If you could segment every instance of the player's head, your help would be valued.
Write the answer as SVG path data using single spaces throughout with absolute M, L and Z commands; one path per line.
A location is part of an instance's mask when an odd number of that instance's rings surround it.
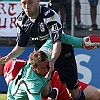
M 21 0 L 22 9 L 24 10 L 27 16 L 33 19 L 37 18 L 37 17 L 39 13 L 39 4 L 40 0 Z
M 33 52 L 32 52 L 29 57 L 30 62 L 32 66 L 32 68 L 36 73 L 41 75 L 44 76 L 47 74 L 49 67 L 49 61 L 47 55 L 42 51 L 38 51 L 40 50 Z

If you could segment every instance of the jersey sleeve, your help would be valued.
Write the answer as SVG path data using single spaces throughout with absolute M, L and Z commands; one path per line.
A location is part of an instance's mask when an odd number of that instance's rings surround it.
M 61 42 L 66 44 L 70 44 L 76 47 L 82 47 L 82 38 L 74 37 L 63 33 L 62 35 Z
M 17 39 L 16 39 L 18 46 L 22 47 L 26 47 L 26 46 L 28 42 L 30 37 L 25 33 L 25 29 L 26 29 L 23 24 L 25 19 L 26 19 L 25 13 L 22 11 L 17 18 Z
M 23 30 L 21 30 L 21 29 L 17 24 L 17 39 L 16 39 L 18 46 L 22 47 L 26 47 L 30 37 L 26 34 L 25 34 Z
M 47 16 L 50 16 L 43 21 L 46 22 L 50 36 L 52 40 L 52 44 L 53 43 L 58 40 L 61 41 L 62 27 L 62 25 L 61 20 L 59 16 L 56 12 L 52 11 L 49 13 L 48 14 Z M 51 13 L 51 15 L 49 14 Z M 52 15 L 52 13 L 53 13 L 53 14 Z

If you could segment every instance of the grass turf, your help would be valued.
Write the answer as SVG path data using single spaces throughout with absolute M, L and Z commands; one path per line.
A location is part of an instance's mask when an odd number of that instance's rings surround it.
M 7 94 L 0 94 L 0 100 L 6 100 L 7 98 Z

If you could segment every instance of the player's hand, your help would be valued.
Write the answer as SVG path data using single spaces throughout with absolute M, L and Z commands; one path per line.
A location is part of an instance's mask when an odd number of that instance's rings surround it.
M 83 38 L 83 47 L 87 49 L 88 50 L 98 48 L 96 47 L 100 46 L 100 37 L 98 35 L 92 34 L 88 36 Z
M 48 72 L 45 77 L 46 78 L 48 78 L 50 76 L 54 69 L 54 63 L 52 59 L 49 61 L 49 67 L 50 67 Z

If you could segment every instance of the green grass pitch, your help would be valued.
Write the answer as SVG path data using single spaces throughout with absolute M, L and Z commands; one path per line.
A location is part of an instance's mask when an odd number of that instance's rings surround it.
M 6 100 L 7 98 L 7 94 L 1 94 L 0 92 L 0 100 Z

